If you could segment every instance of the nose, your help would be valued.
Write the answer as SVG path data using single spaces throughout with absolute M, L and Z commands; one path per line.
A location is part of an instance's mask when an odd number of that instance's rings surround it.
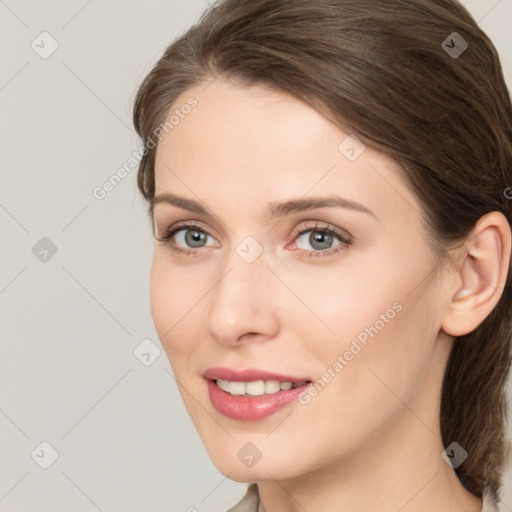
M 261 342 L 275 337 L 279 330 L 279 320 L 277 314 L 277 303 L 279 295 L 275 287 L 279 285 L 279 281 L 267 267 L 263 257 L 252 263 L 247 263 L 236 254 L 230 260 L 226 270 L 212 291 L 207 326 L 210 334 L 218 342 L 227 346 L 235 346 L 247 342 Z

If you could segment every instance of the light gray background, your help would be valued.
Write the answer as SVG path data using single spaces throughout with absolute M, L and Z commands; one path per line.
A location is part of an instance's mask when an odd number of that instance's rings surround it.
M 1 248 L 0 303 L 2 325 L 0 403 L 1 450 L 0 455 L 0 512 L 156 511 L 225 511 L 244 495 L 246 485 L 227 480 L 214 468 L 183 406 L 164 352 L 147 367 L 132 354 L 135 348 L 147 337 L 160 347 L 149 309 L 148 283 L 153 243 L 144 205 L 136 189 L 136 168 L 101 201 L 91 193 L 121 167 L 140 145 L 130 122 L 134 90 L 171 40 L 186 29 L 208 5 L 206 0 L 166 1 L 76 0 L 70 1 L 0 0 L 0 100 L 2 133 L 0 215 L 3 237 Z M 464 2 L 498 48 L 509 87 L 512 83 L 512 0 L 468 0 Z M 45 236 L 57 247 L 57 254 L 36 257 L 31 248 Z M 47 30 L 59 45 L 55 53 L 44 59 L 30 47 L 34 40 L 41 53 L 50 49 L 51 40 L 39 34 Z M 503 510 L 512 510 L 512 472 L 508 472 Z M 59 454 L 48 470 L 38 465 L 50 462 L 51 450 L 39 444 L 46 440 Z

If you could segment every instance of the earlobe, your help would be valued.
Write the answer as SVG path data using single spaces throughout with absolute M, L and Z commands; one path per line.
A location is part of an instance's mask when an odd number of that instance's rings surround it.
M 498 212 L 491 212 L 482 217 L 476 224 L 465 245 L 466 249 L 462 258 L 457 265 L 456 275 L 457 279 L 457 286 L 454 291 L 450 291 L 451 296 L 442 323 L 442 330 L 449 335 L 457 337 L 470 333 L 480 325 L 495 307 L 503 291 L 509 270 L 511 251 L 511 229 L 505 216 Z

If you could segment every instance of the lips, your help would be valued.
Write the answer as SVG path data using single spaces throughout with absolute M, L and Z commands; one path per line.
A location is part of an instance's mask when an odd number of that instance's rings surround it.
M 295 383 L 303 381 L 311 381 L 311 377 L 298 377 L 260 370 L 255 369 L 237 370 L 221 367 L 207 369 L 203 374 L 204 378 L 212 380 L 221 379 L 233 382 L 248 382 L 262 380 L 276 380 L 282 382 L 290 382 Z
M 248 421 L 254 421 L 261 420 L 273 414 L 294 402 L 300 394 L 311 382 L 310 377 L 300 377 L 253 369 L 237 370 L 226 368 L 211 368 L 203 373 L 212 405 L 220 413 L 232 419 Z M 266 393 L 261 394 L 264 388 L 263 382 L 266 386 Z M 255 393 L 258 396 L 247 396 Z

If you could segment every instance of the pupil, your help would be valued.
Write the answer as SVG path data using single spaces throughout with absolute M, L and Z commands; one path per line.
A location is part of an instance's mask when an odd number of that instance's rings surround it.
M 197 247 L 201 246 L 201 242 L 204 241 L 205 235 L 204 233 L 197 231 L 187 231 L 186 236 L 185 236 L 187 244 L 193 247 Z
M 332 236 L 328 233 L 317 232 L 310 235 L 310 242 L 312 246 L 318 249 L 322 249 L 329 248 L 332 242 Z

